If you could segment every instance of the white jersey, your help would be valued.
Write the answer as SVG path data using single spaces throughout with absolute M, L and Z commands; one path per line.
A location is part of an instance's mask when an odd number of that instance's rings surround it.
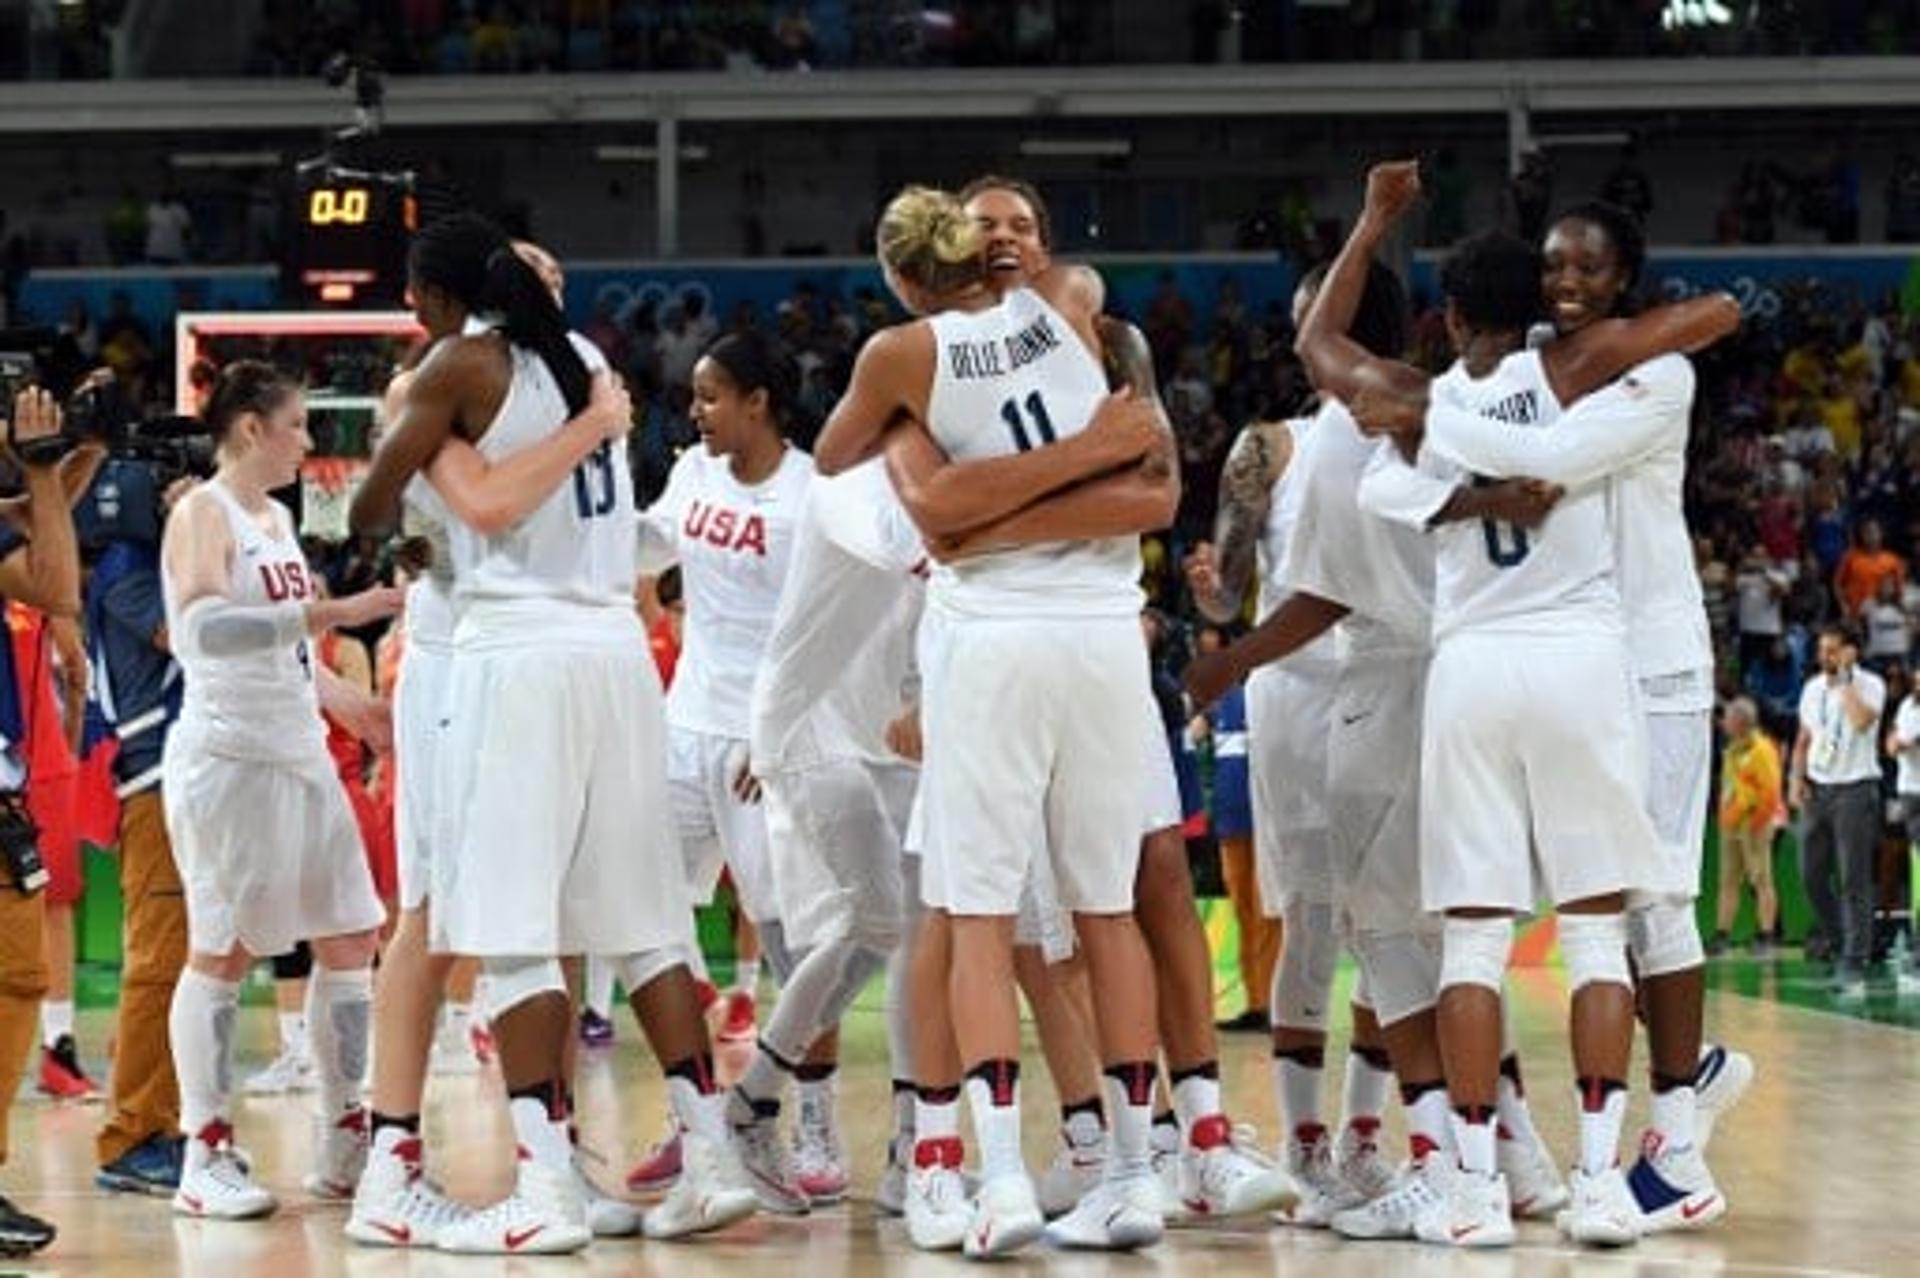
M 183 704 L 175 735 L 208 754 L 267 762 L 303 762 L 325 754 L 325 729 L 319 711 L 309 646 L 306 638 L 272 650 L 220 656 L 209 654 L 189 637 L 195 633 L 184 626 L 171 575 L 162 574 L 167 624 L 185 680 Z M 235 605 L 256 607 L 310 601 L 318 595 L 286 507 L 270 499 L 268 507 L 276 532 L 266 533 L 217 478 L 202 488 L 225 514 L 233 542 L 226 600 Z
M 1609 487 L 1603 483 L 1569 491 L 1540 526 L 1529 530 L 1490 520 L 1453 522 L 1436 528 L 1435 642 L 1457 631 L 1560 634 L 1570 631 L 1621 633 L 1620 601 L 1614 578 Z M 1561 411 L 1537 352 L 1524 350 L 1509 355 L 1485 378 L 1473 379 L 1458 362 L 1432 384 L 1426 436 L 1415 470 L 1450 486 L 1472 479 L 1472 469 L 1449 449 L 1450 431 L 1456 423 L 1478 417 L 1536 430 L 1556 430 Z M 1403 465 L 1392 452 L 1378 452 L 1362 488 L 1362 500 L 1372 510 L 1424 526 L 1433 509 L 1411 517 L 1379 499 L 1383 474 Z
M 912 648 L 924 589 L 915 571 L 926 560 L 921 540 L 890 486 L 883 462 L 876 459 L 833 478 L 816 478 L 808 489 L 786 582 L 753 692 L 751 753 L 757 771 L 774 772 L 845 759 L 877 764 L 898 762 L 883 740 L 886 726 L 901 713 L 912 666 Z
M 437 651 L 450 651 L 454 633 L 453 570 L 450 530 L 451 516 L 442 499 L 423 474 L 413 476 L 403 493 L 403 533 L 425 538 L 431 549 L 431 561 L 425 573 L 413 582 L 408 592 L 405 614 L 405 632 L 407 643 Z
M 1071 325 L 1034 290 L 1023 288 L 1009 293 L 997 307 L 977 312 L 946 312 L 929 318 L 936 346 L 936 365 L 927 408 L 927 428 L 950 459 L 959 461 L 1008 455 L 1072 436 L 1085 428 L 1108 389 L 1102 366 Z M 1043 544 L 990 554 L 933 570 L 928 602 L 964 616 L 1132 616 L 1141 609 L 1139 538 L 1126 536 Z
M 686 612 L 682 652 L 667 699 L 667 721 L 674 727 L 735 739 L 749 736 L 751 692 L 789 571 L 795 534 L 814 473 L 812 458 L 797 448 L 788 448 L 774 474 L 755 486 L 734 479 L 729 461 L 696 444 L 677 459 L 664 494 L 645 512 L 643 534 L 660 554 L 647 568 L 660 571 L 676 560 L 680 564 Z
M 1434 546 L 1427 534 L 1362 510 L 1356 495 L 1378 443 L 1362 434 L 1342 403 L 1328 397 L 1318 413 L 1319 424 L 1297 446 L 1287 474 L 1295 492 L 1294 517 L 1279 582 L 1281 589 L 1308 593 L 1339 603 L 1351 611 L 1339 626 L 1346 659 L 1423 654 L 1430 648 L 1435 570 Z
M 1710 636 L 1683 505 L 1686 453 L 1696 377 L 1689 361 L 1678 355 L 1665 355 L 1637 366 L 1615 382 L 1571 405 L 1548 432 L 1485 416 L 1444 420 L 1438 433 L 1440 449 L 1475 472 L 1497 478 L 1530 477 L 1560 484 L 1577 493 L 1607 483 L 1615 565 L 1633 670 L 1642 679 L 1711 670 L 1713 662 Z
M 636 562 L 633 492 L 625 439 L 605 441 L 574 470 L 573 475 L 516 524 L 488 537 L 458 523 L 449 529 L 456 604 L 480 631 L 488 628 L 486 615 L 499 615 L 499 606 L 533 603 L 632 613 Z M 539 355 L 519 347 L 506 346 L 512 365 L 511 384 L 496 416 L 475 447 L 494 463 L 548 438 L 571 417 L 556 380 Z M 591 371 L 605 369 L 605 359 L 582 336 L 569 335 Z

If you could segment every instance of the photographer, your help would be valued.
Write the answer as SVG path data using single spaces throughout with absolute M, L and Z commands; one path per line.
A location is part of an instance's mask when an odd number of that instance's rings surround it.
M 39 1004 L 47 986 L 42 888 L 46 879 L 20 792 L 26 776 L 17 749 L 23 734 L 18 698 L 0 696 L 0 735 L 5 737 L 5 755 L 0 758 L 0 847 L 5 853 L 5 883 L 0 885 L 0 1097 L 14 1097 L 37 1033 Z M 56 460 L 46 454 L 44 442 L 60 433 L 61 413 L 51 396 L 39 389 L 26 389 L 15 397 L 6 437 L 25 478 L 25 533 L 0 520 L 0 596 L 21 601 L 54 617 L 74 618 L 79 612 L 79 564 L 74 528 Z M 56 1235 L 52 1225 L 27 1214 L 0 1197 L 0 1254 L 19 1255 L 44 1248 Z M 0 1116 L 0 1162 L 4 1162 L 6 1121 Z

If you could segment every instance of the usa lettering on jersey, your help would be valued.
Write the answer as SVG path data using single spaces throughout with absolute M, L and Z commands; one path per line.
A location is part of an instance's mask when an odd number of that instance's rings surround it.
M 260 564 L 259 569 L 269 601 L 276 603 L 292 600 L 306 600 L 313 596 L 312 584 L 307 566 L 299 561 L 288 561 L 280 564 Z
M 997 342 L 958 341 L 948 344 L 947 351 L 951 374 L 955 379 L 974 380 L 1003 376 L 1037 360 L 1060 346 L 1061 340 L 1047 316 L 1041 314 L 1025 327 Z
M 696 499 L 690 502 L 682 527 L 683 535 L 692 540 L 702 541 L 719 548 L 767 557 L 767 533 L 764 519 L 758 513 L 748 513 L 743 517 L 735 510 Z

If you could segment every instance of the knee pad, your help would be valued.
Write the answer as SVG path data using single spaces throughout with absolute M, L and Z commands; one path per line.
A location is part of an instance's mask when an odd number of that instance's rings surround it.
M 486 975 L 487 1002 L 489 1019 L 496 1019 L 521 1003 L 547 993 L 566 995 L 567 989 L 561 964 L 557 958 L 490 957 L 483 959 L 483 969 Z
M 1692 902 L 1662 900 L 1649 903 L 1630 910 L 1627 916 L 1628 944 L 1641 977 L 1651 977 L 1689 970 L 1704 965 L 1705 955 Z
M 1284 927 L 1282 954 L 1275 970 L 1271 1002 L 1273 1024 L 1290 1029 L 1326 1031 L 1333 983 L 1342 941 L 1331 905 L 1290 902 L 1283 913 Z
M 677 967 L 687 966 L 687 955 L 684 947 L 670 945 L 629 954 L 609 961 L 622 986 L 631 997 L 659 977 Z
M 1489 918 L 1448 918 L 1444 921 L 1439 986 L 1442 991 L 1453 986 L 1476 985 L 1501 994 L 1514 936 L 1514 922 L 1511 917 Z
M 757 924 L 762 952 L 777 983 L 784 986 L 791 976 L 798 959 L 787 944 L 783 927 L 777 920 Z
M 1433 1007 L 1437 1001 L 1441 968 L 1440 940 L 1436 934 L 1390 933 L 1356 934 L 1354 947 L 1373 1010 L 1381 1026 L 1390 1026 Z
M 1587 985 L 1599 983 L 1614 984 L 1631 988 L 1632 982 L 1627 960 L 1627 927 L 1625 914 L 1561 914 L 1558 918 L 1560 946 L 1567 970 L 1570 993 L 1577 993 Z

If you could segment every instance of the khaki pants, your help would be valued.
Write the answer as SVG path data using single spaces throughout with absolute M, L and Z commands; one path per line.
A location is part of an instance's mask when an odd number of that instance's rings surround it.
M 1252 839 L 1248 837 L 1225 837 L 1219 841 L 1223 880 L 1234 909 L 1239 938 L 1239 961 L 1249 1009 L 1264 1012 L 1268 1010 L 1272 980 L 1282 943 L 1280 919 L 1266 917 L 1260 897 Z
M 169 1038 L 169 1015 L 174 988 L 187 956 L 187 922 L 183 891 L 165 828 L 161 792 L 154 788 L 123 801 L 120 829 L 121 884 L 124 899 L 123 968 L 116 1032 L 117 1046 L 112 1075 L 111 1113 L 96 1142 L 99 1165 L 105 1166 L 154 1135 L 173 1135 L 179 1127 L 179 1097 Z
M 10 1109 L 38 1037 L 40 1005 L 48 985 L 44 932 L 45 906 L 44 891 L 27 896 L 18 892 L 4 872 L 0 872 L 0 1099 Z M 0 1164 L 7 1155 L 7 1117 L 0 1113 Z
M 1756 894 L 1757 929 L 1769 934 L 1777 925 L 1777 902 L 1773 881 L 1772 857 L 1773 833 L 1772 828 L 1762 831 L 1736 827 L 1722 829 L 1717 914 L 1717 931 L 1724 934 L 1730 930 L 1739 905 L 1743 883 L 1751 884 Z

